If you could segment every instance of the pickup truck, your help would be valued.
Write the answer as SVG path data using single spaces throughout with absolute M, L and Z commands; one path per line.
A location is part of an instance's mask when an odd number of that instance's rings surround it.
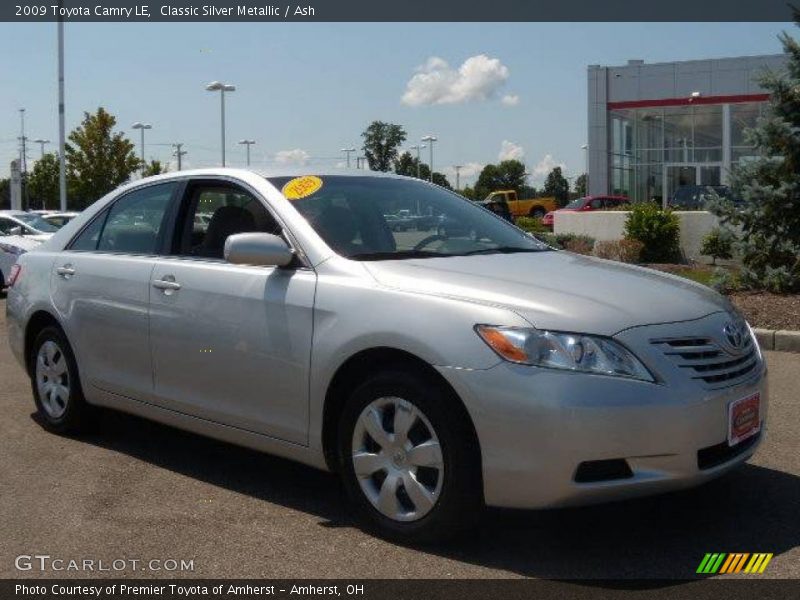
M 546 214 L 558 208 L 555 197 L 545 197 L 526 199 L 519 199 L 516 191 L 510 190 L 499 190 L 491 193 L 485 198 L 484 202 L 503 199 L 506 202 L 513 217 L 530 216 L 530 217 L 541 218 Z

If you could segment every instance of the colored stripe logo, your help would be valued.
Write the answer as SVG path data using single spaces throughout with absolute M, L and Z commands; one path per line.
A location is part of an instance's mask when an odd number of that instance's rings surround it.
M 773 556 L 773 553 L 706 553 L 695 573 L 702 574 L 727 574 L 742 573 L 758 574 L 763 573 Z

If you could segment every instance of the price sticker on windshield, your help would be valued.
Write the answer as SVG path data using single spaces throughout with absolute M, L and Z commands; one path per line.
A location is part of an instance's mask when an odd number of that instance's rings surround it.
M 321 178 L 314 176 L 302 176 L 293 179 L 286 183 L 282 188 L 282 192 L 287 199 L 292 200 L 296 200 L 304 198 L 313 194 L 323 187 L 323 182 Z

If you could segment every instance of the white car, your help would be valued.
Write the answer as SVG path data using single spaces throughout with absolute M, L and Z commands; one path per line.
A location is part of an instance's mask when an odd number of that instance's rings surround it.
M 59 211 L 55 212 L 49 212 L 41 215 L 43 220 L 59 229 L 81 213 L 77 212 L 62 212 Z
M 37 247 L 43 242 L 49 239 L 58 228 L 44 220 L 40 215 L 21 211 L 6 211 L 0 211 L 0 288 L 5 287 L 7 277 L 20 255 Z

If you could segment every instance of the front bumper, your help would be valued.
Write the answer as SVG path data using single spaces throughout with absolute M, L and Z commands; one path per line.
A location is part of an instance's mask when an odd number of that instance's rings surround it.
M 715 390 L 703 389 L 690 381 L 683 385 L 660 384 L 502 363 L 488 370 L 437 368 L 463 400 L 473 420 L 481 446 L 485 502 L 491 507 L 538 508 L 596 503 L 669 491 L 698 485 L 724 473 L 750 458 L 765 435 L 768 398 L 765 364 L 761 361 L 757 369 L 737 385 Z M 727 449 L 728 403 L 756 392 L 761 393 L 761 432 L 758 439 Z M 625 459 L 632 474 L 627 478 L 581 483 L 576 481 L 578 466 L 585 461 Z

